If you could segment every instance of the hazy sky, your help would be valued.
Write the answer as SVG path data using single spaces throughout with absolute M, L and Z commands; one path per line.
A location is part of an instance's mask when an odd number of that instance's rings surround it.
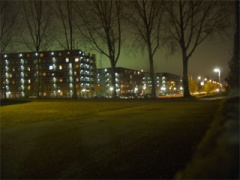
M 228 62 L 231 58 L 231 54 L 233 49 L 233 33 L 226 37 L 214 38 L 210 38 L 203 42 L 196 50 L 192 56 L 189 61 L 189 74 L 193 76 L 193 77 L 202 76 L 206 77 L 207 76 L 213 79 L 218 80 L 218 73 L 212 71 L 214 68 L 219 67 L 221 71 L 221 77 L 222 83 L 227 76 L 229 69 Z M 171 55 L 170 52 L 165 52 L 167 51 L 161 48 L 155 56 L 155 72 L 167 72 L 179 75 L 182 75 L 182 62 L 181 55 L 180 51 L 177 52 Z M 126 48 L 123 48 L 120 58 L 118 62 L 117 67 L 123 67 L 140 70 L 140 69 L 149 70 L 147 51 L 137 50 L 126 50 Z M 97 54 L 97 67 L 110 67 L 109 60 L 105 56 Z
M 231 54 L 233 49 L 233 39 L 234 31 L 228 33 L 228 35 L 212 38 L 206 39 L 203 43 L 198 46 L 192 56 L 189 60 L 189 64 L 188 73 L 194 77 L 200 76 L 207 77 L 218 80 L 217 72 L 213 72 L 213 69 L 217 67 L 221 69 L 221 77 L 222 83 L 227 75 L 229 71 L 228 63 L 231 58 Z M 122 67 L 139 70 L 143 69 L 148 72 L 149 66 L 148 60 L 147 51 L 141 48 L 136 48 L 134 49 L 129 46 L 123 45 L 120 57 L 116 67 Z M 182 59 L 181 55 L 180 50 L 171 55 L 166 46 L 165 49 L 160 49 L 154 57 L 155 65 L 155 72 L 167 72 L 179 75 L 182 75 Z M 92 52 L 87 48 L 81 45 L 87 46 L 84 44 L 79 43 L 79 48 L 88 53 L 88 52 L 96 54 L 98 68 L 110 67 L 109 60 L 103 55 L 97 54 L 96 52 Z M 15 51 L 20 51 L 25 50 L 19 48 Z M 15 48 L 10 47 L 11 51 Z M 58 48 L 54 50 L 62 50 Z M 62 38 L 65 36 L 61 36 Z M 131 44 L 131 42 L 128 43 Z

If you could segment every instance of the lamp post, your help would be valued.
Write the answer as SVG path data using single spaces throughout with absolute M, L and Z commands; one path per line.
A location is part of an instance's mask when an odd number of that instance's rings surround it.
M 214 71 L 214 72 L 218 72 L 219 80 L 219 85 L 220 83 L 220 69 L 219 68 L 215 68 Z

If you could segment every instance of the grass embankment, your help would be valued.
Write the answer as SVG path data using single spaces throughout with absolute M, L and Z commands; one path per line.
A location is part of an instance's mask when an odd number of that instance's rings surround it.
M 1 107 L 1 178 L 41 178 L 78 178 L 162 178 L 173 178 L 175 174 L 179 169 L 183 168 L 190 159 L 201 139 L 204 135 L 211 123 L 214 113 L 218 106 L 218 102 L 193 101 L 183 102 L 179 101 L 175 102 L 152 101 L 84 101 L 60 100 L 52 101 L 42 100 L 28 103 Z
M 209 129 L 203 139 L 200 143 L 194 155 L 192 160 L 185 169 L 177 173 L 175 179 L 233 179 L 239 179 L 239 150 L 240 146 L 239 135 L 239 100 L 239 89 L 238 94 L 234 97 L 228 96 L 223 102 L 217 112 Z

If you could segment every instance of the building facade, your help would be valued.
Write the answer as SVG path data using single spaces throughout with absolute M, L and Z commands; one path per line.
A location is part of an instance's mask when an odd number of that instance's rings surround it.
M 138 97 L 142 97 L 150 95 L 152 86 L 152 83 L 149 74 L 149 72 L 145 72 L 137 70 L 118 67 L 115 72 L 116 80 L 116 84 L 117 96 L 123 98 Z M 182 78 L 177 75 L 169 73 L 155 73 L 155 78 L 154 76 L 156 87 L 156 92 L 157 96 L 179 94 L 181 94 L 183 89 L 182 86 Z M 98 85 L 97 96 L 104 97 L 111 97 L 113 89 L 111 79 L 111 68 L 102 68 L 97 70 L 97 83 Z
M 79 98 L 106 97 L 111 98 L 113 91 L 111 73 L 112 68 L 105 68 L 97 69 L 95 55 L 85 54 L 80 50 L 69 51 L 65 50 L 63 51 L 26 52 L 18 53 L 7 53 L 1 54 L 0 69 L 1 70 L 0 79 L 1 88 L 0 95 L 1 98 L 33 98 L 37 97 L 48 98 Z M 127 98 L 144 97 L 151 93 L 152 83 L 148 72 L 144 72 L 139 70 L 117 67 L 115 71 L 115 78 L 117 96 L 121 98 Z M 170 73 L 155 73 L 156 92 L 157 96 L 165 95 L 178 94 L 182 94 L 182 81 L 181 77 Z
M 119 97 L 128 97 L 137 95 L 141 93 L 140 88 L 141 90 L 142 83 L 141 85 L 143 74 L 141 71 L 126 68 L 118 67 L 115 70 L 116 90 L 118 98 Z M 111 68 L 100 68 L 102 69 L 97 69 L 97 81 L 98 87 L 97 96 L 104 97 L 111 97 L 113 88 L 112 86 L 111 73 Z
M 182 77 L 174 74 L 163 72 L 165 73 L 156 73 L 155 72 L 154 77 L 156 88 L 156 95 L 159 96 L 178 94 L 182 94 L 183 92 L 182 81 Z M 143 90 L 144 94 L 148 94 L 151 92 L 152 84 L 149 72 L 145 72 L 144 75 L 143 80 L 142 78 Z
M 66 98 L 71 98 L 75 92 L 77 98 L 92 97 L 94 96 L 94 90 L 96 82 L 96 62 L 95 55 L 85 54 L 80 50 L 66 51 L 54 51 L 34 52 L 12 53 L 7 53 L 1 54 L 1 60 L 0 65 L 1 73 L 0 77 L 1 87 L 1 97 L 11 98 L 30 97 L 38 97 L 55 98 L 59 97 Z

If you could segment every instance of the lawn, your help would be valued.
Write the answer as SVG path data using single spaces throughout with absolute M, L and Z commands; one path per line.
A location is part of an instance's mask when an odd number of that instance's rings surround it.
M 78 179 L 91 178 L 172 178 L 179 169 L 183 168 L 190 159 L 195 150 L 197 145 L 205 134 L 212 121 L 213 116 L 219 105 L 219 101 L 180 101 L 168 100 L 146 101 L 117 101 L 95 100 L 84 101 L 64 100 L 40 100 L 31 102 L 5 106 L 1 106 L 1 178 L 31 178 L 50 179 L 59 178 Z

